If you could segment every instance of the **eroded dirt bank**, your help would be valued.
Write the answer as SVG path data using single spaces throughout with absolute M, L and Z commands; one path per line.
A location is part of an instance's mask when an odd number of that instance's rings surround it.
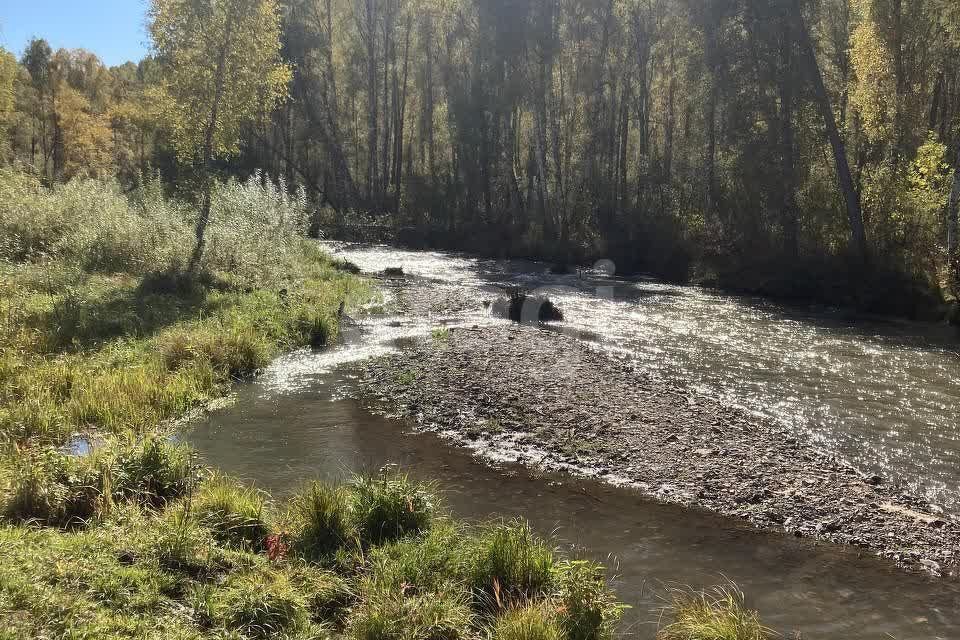
M 534 326 L 502 325 L 450 329 L 446 334 L 420 339 L 397 353 L 369 361 L 362 367 L 363 390 L 373 406 L 416 420 L 423 429 L 437 431 L 491 459 L 517 460 L 525 464 L 598 476 L 610 482 L 628 484 L 657 499 L 703 507 L 725 515 L 746 519 L 758 527 L 862 547 L 906 567 L 957 579 L 960 568 L 960 520 L 878 477 L 867 477 L 803 439 L 786 435 L 781 429 L 671 383 L 654 379 L 613 353 L 597 349 L 584 340 Z

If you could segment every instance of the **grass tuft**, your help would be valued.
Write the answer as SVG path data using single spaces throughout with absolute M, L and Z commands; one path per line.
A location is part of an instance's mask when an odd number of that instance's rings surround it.
M 480 533 L 474 545 L 470 571 L 470 582 L 483 606 L 492 610 L 504 609 L 515 603 L 527 601 L 541 597 L 552 589 L 554 574 L 554 552 L 544 541 L 533 534 L 528 523 L 519 519 L 494 525 Z
M 379 544 L 426 531 L 430 526 L 436 509 L 435 500 L 429 486 L 413 481 L 407 475 L 383 473 L 376 477 L 362 477 L 353 482 L 354 508 L 353 515 L 361 542 L 368 544 Z
M 265 512 L 266 495 L 261 492 L 249 487 L 244 486 L 220 474 L 216 474 L 204 482 L 190 501 L 189 509 L 201 524 L 211 530 L 217 541 L 225 545 L 246 548 L 256 551 L 263 550 L 270 529 Z
M 526 606 L 511 607 L 496 620 L 490 633 L 491 640 L 564 640 L 566 637 L 559 623 L 556 612 L 546 604 L 531 604 Z
M 329 558 L 339 549 L 347 545 L 356 539 L 356 531 L 353 524 L 351 498 L 347 489 L 318 482 L 311 485 L 292 500 L 288 509 L 286 526 L 293 536 L 295 549 L 306 558 L 320 560 Z
M 554 598 L 558 608 L 558 618 L 567 640 L 611 640 L 614 636 L 617 625 L 620 620 L 624 607 L 617 602 L 615 594 L 607 587 L 603 565 L 583 560 L 562 561 L 556 567 L 555 580 L 557 584 L 557 592 Z
M 769 640 L 775 634 L 760 623 L 758 613 L 745 608 L 743 593 L 731 585 L 704 592 L 676 588 L 672 593 L 673 601 L 668 610 L 674 621 L 658 633 L 658 640 Z

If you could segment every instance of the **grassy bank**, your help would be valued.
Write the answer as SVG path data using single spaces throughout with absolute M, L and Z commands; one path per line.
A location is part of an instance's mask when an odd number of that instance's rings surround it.
M 431 488 L 396 475 L 356 479 L 342 486 L 312 485 L 284 504 L 198 465 L 190 449 L 167 438 L 174 420 L 228 393 L 233 382 L 255 373 L 279 353 L 304 345 L 322 345 L 335 338 L 340 307 L 355 308 L 373 295 L 368 285 L 303 239 L 308 204 L 256 176 L 248 182 L 221 184 L 214 192 L 207 253 L 196 271 L 184 269 L 193 243 L 191 206 L 165 197 L 158 183 L 148 181 L 127 195 L 114 183 L 79 179 L 51 190 L 20 174 L 0 169 L 0 600 L 1 638 L 354 638 L 358 640 L 458 640 L 465 637 L 510 640 L 603 640 L 613 637 L 621 610 L 597 564 L 564 559 L 520 521 L 467 527 L 446 516 Z M 703 636 L 674 625 L 663 628 L 672 640 L 755 640 L 759 635 Z M 76 456 L 66 447 L 79 438 L 93 447 Z M 718 602 L 708 607 L 722 617 L 734 614 Z M 687 605 L 677 600 L 677 624 Z
M 234 380 L 251 375 L 279 353 L 305 344 L 323 344 L 336 335 L 338 305 L 354 306 L 372 294 L 365 281 L 339 270 L 334 262 L 301 236 L 307 205 L 257 181 L 221 185 L 215 197 L 210 245 L 200 269 L 190 274 L 183 269 L 192 243 L 190 209 L 162 196 L 158 185 L 148 183 L 128 198 L 114 184 L 80 180 L 48 191 L 25 176 L 0 172 L 0 358 L 0 431 L 6 444 L 61 444 L 76 435 L 127 435 L 154 431 L 163 423 L 226 393 Z
M 276 504 L 259 492 L 197 469 L 185 448 L 155 442 L 143 447 L 116 449 L 109 460 L 47 462 L 46 474 L 59 464 L 90 480 L 83 498 L 68 500 L 74 509 L 81 500 L 89 501 L 88 519 L 60 529 L 35 526 L 8 526 L 0 529 L 0 614 L 6 622 L 4 637 L 265 638 L 269 637 L 452 640 L 469 637 L 602 639 L 612 637 L 620 609 L 604 582 L 603 569 L 590 563 L 564 561 L 520 521 L 466 528 L 447 518 L 429 488 L 397 475 L 357 479 L 342 486 L 312 485 L 286 503 Z M 5 504 L 6 519 L 48 518 L 50 498 L 25 497 L 35 489 L 21 477 Z M 148 488 L 122 469 L 168 480 Z
M 447 516 L 431 487 L 396 474 L 356 478 L 340 486 L 313 483 L 284 503 L 275 503 L 269 496 L 197 466 L 188 448 L 154 437 L 139 444 L 104 447 L 87 456 L 27 456 L 3 491 L 0 533 L 0 616 L 6 622 L 0 638 L 350 638 L 356 640 L 609 640 L 615 637 L 622 607 L 606 584 L 604 568 L 592 562 L 567 560 L 520 520 L 465 526 Z M 665 640 L 762 640 L 770 636 L 733 591 L 714 597 L 681 592 L 667 612 L 660 635 Z

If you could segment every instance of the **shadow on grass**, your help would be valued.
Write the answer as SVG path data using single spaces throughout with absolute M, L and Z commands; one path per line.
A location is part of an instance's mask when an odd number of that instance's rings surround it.
M 124 284 L 100 290 L 89 286 L 69 289 L 58 298 L 51 309 L 36 316 L 31 324 L 45 335 L 46 352 L 53 353 L 93 348 L 105 342 L 125 337 L 134 338 L 148 337 L 176 323 L 217 313 L 227 302 L 226 298 L 208 295 L 214 291 L 225 291 L 224 287 L 209 279 L 183 275 L 149 274 L 136 285 Z

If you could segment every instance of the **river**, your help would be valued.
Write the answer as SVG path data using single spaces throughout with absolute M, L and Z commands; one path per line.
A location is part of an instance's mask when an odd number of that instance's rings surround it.
M 481 309 L 465 314 L 438 307 L 413 316 L 370 315 L 348 329 L 346 344 L 322 352 L 302 351 L 280 358 L 256 381 L 242 387 L 234 405 L 209 415 L 190 434 L 191 441 L 210 463 L 283 495 L 313 478 L 340 478 L 353 471 L 374 469 L 396 462 L 418 476 L 438 481 L 453 512 L 471 519 L 523 515 L 542 532 L 610 565 L 619 597 L 630 606 L 623 632 L 638 638 L 652 638 L 667 582 L 703 587 L 730 579 L 742 588 L 770 626 L 784 633 L 802 632 L 804 638 L 847 640 L 854 638 L 954 638 L 960 625 L 960 586 L 900 571 L 858 551 L 752 530 L 735 520 L 644 499 L 632 491 L 585 481 L 536 475 L 512 464 L 492 469 L 433 435 L 412 433 L 406 423 L 370 414 L 353 397 L 353 362 L 403 347 L 403 342 L 441 325 L 495 322 Z M 908 323 L 868 321 L 825 309 L 791 310 L 760 300 L 726 296 L 698 288 L 610 276 L 611 264 L 579 274 L 552 275 L 544 264 L 524 261 L 492 261 L 448 254 L 329 243 L 327 248 L 371 273 L 397 266 L 424 282 L 476 300 L 490 299 L 499 285 L 546 291 L 567 316 L 560 329 L 640 361 L 648 371 L 772 420 L 869 471 L 903 483 L 951 511 L 957 510 L 960 484 L 960 389 L 960 359 L 946 330 Z M 392 293 L 384 288 L 388 310 Z

